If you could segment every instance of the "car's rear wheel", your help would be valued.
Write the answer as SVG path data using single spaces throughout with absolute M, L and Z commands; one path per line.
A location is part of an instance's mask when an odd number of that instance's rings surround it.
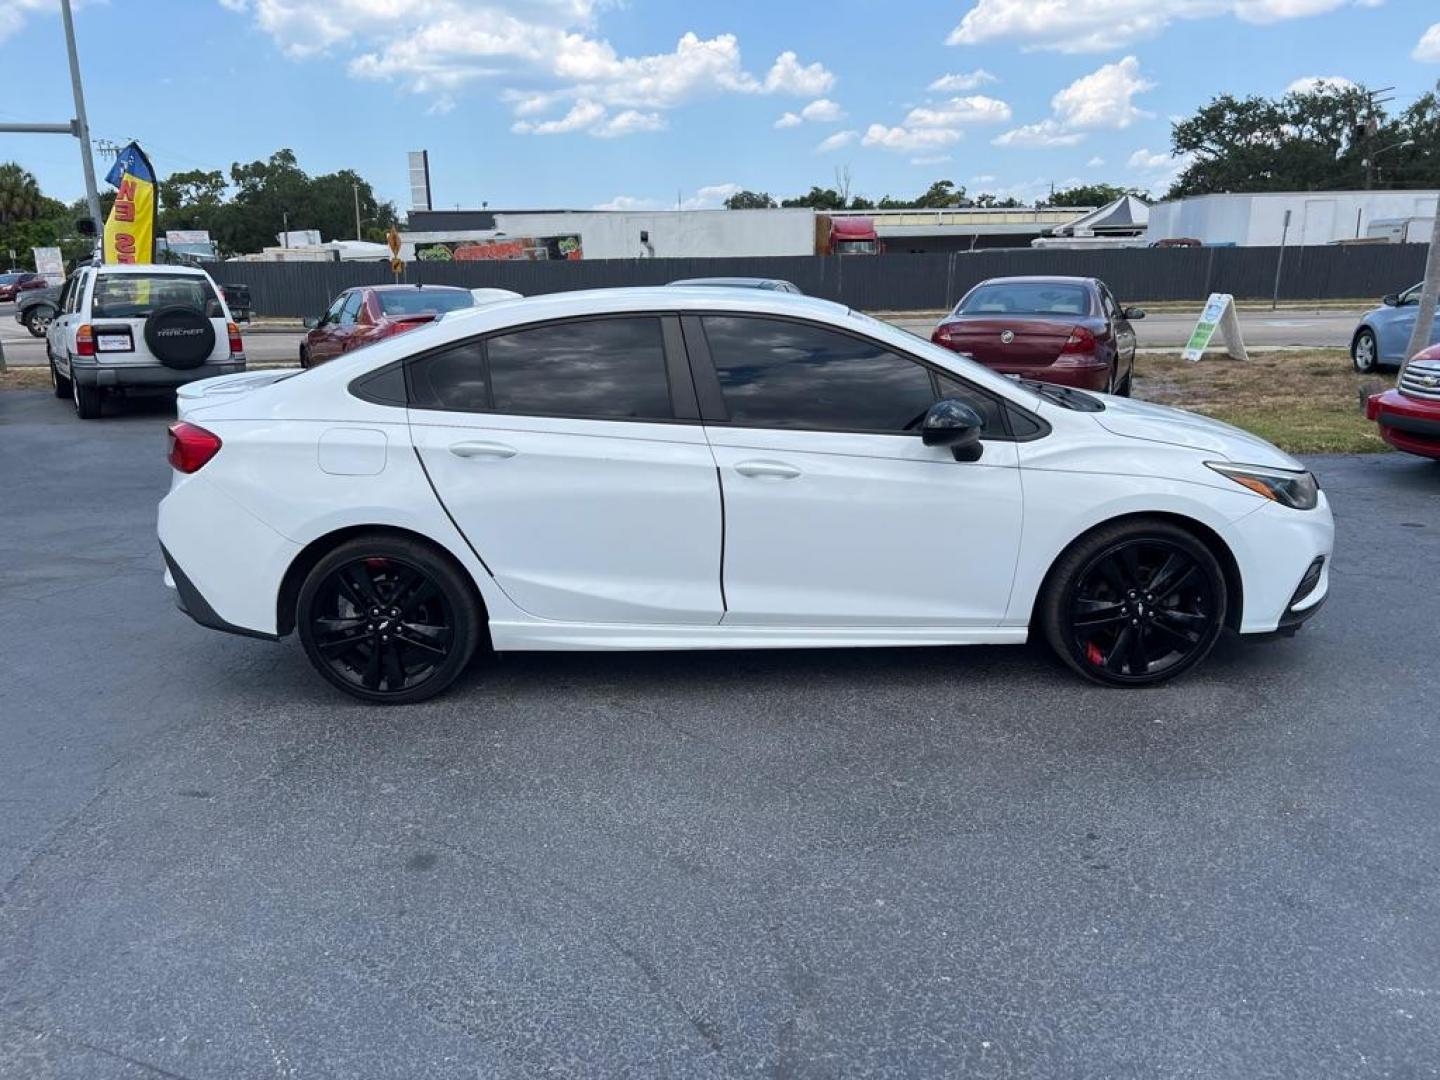
M 1132 393 L 1133 379 L 1133 367 L 1119 383 L 1113 392 L 1118 396 L 1125 397 L 1130 397 Z
M 297 606 L 297 625 L 305 652 L 320 674 L 337 687 L 365 701 L 400 705 L 424 700 L 444 691 L 468 664 L 482 635 L 482 613 L 470 583 L 449 559 L 421 543 L 393 537 L 359 538 L 343 543 L 319 561 L 301 586 Z
M 71 397 L 72 393 L 71 384 L 69 379 L 59 374 L 58 369 L 53 358 L 50 358 L 48 362 L 52 391 L 57 399 L 65 399 Z
M 71 375 L 70 382 L 71 394 L 77 417 L 83 420 L 97 419 L 101 416 L 103 401 L 103 393 L 98 386 L 86 386 Z
M 1137 520 L 1100 528 L 1082 539 L 1063 555 L 1049 576 L 1039 612 L 1041 625 L 1049 644 L 1070 667 L 1089 680 L 1108 685 L 1136 687 L 1156 684 L 1171 679 L 1202 661 L 1215 645 L 1225 623 L 1227 596 L 1224 572 L 1210 550 L 1187 530 L 1167 522 Z
M 308 369 L 310 365 L 307 345 L 301 344 L 299 348 L 299 364 L 302 369 Z
M 1362 328 L 1353 339 L 1351 349 L 1352 363 L 1355 371 L 1362 373 L 1373 373 L 1379 367 L 1379 357 L 1377 340 L 1373 332 L 1368 328 Z
M 26 313 L 23 321 L 26 328 L 31 335 L 37 338 L 44 338 L 53 319 L 53 310 L 47 307 L 37 306 Z

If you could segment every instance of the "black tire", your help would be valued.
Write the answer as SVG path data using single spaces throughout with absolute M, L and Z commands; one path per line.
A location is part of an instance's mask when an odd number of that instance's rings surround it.
M 299 364 L 302 370 L 309 368 L 309 358 L 307 346 L 302 343 L 299 348 Z
M 1123 397 L 1131 397 L 1133 384 L 1133 367 L 1127 374 L 1115 391 L 1115 395 Z
M 1106 686 L 1148 687 L 1172 679 L 1202 661 L 1215 645 L 1225 624 L 1227 595 L 1224 571 L 1210 550 L 1188 530 L 1165 521 L 1136 519 L 1100 527 L 1076 542 L 1059 558 L 1048 576 L 1037 611 L 1040 627 L 1054 652 L 1079 675 Z
M 1372 330 L 1364 326 L 1355 336 L 1350 349 L 1353 367 L 1356 372 L 1368 374 L 1378 371 L 1381 366 L 1379 356 L 1377 340 Z
M 67 378 L 60 375 L 53 358 L 48 361 L 53 394 L 58 399 L 66 399 L 72 397 L 71 381 Z
M 216 334 L 214 326 L 202 311 L 187 305 L 177 304 L 158 308 L 147 317 L 143 330 L 144 340 L 152 355 L 167 367 L 176 370 L 191 370 L 204 364 L 215 348 Z
M 83 420 L 97 419 L 101 417 L 103 401 L 103 393 L 99 387 L 85 385 L 72 377 L 69 381 L 71 388 L 71 395 L 77 417 Z
M 43 305 L 39 305 L 28 310 L 23 319 L 23 324 L 29 333 L 34 337 L 43 339 L 46 335 L 49 325 L 55 314 L 54 310 Z
M 336 687 L 362 700 L 382 704 L 407 704 L 426 700 L 444 691 L 467 666 L 484 635 L 484 614 L 466 573 L 446 556 L 421 543 L 396 537 L 378 536 L 350 539 L 321 559 L 304 580 L 297 599 L 296 623 L 305 652 L 317 671 Z

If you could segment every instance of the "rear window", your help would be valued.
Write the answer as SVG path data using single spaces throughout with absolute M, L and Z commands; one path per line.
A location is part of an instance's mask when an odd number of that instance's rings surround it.
M 15 283 L 19 281 L 22 276 L 19 274 L 0 274 L 0 285 L 7 285 Z
M 419 289 L 412 291 L 382 291 L 377 293 L 383 314 L 392 317 L 400 317 L 411 315 L 437 314 L 473 306 L 473 298 L 468 291 L 452 290 Z
M 91 306 L 91 319 L 116 318 L 146 318 L 157 309 L 174 305 L 184 305 L 205 313 L 207 317 L 218 318 L 222 314 L 218 299 L 208 279 L 191 275 L 157 273 L 153 274 L 101 274 L 96 281 Z
M 964 299 L 956 310 L 956 314 L 1058 314 L 1083 316 L 1090 312 L 1090 298 L 1088 290 L 1083 286 L 1058 283 L 1026 282 L 985 284 L 977 287 Z

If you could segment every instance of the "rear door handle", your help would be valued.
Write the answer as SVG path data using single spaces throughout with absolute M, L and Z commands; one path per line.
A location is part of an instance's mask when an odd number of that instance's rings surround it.
M 478 458 L 487 459 L 507 459 L 515 456 L 517 452 L 515 448 L 498 442 L 476 441 L 456 443 L 450 446 L 451 453 L 461 458 L 472 459 Z
M 738 463 L 733 467 L 740 475 L 752 478 L 783 479 L 791 479 L 798 478 L 801 474 L 801 470 L 795 466 L 781 462 L 761 460 L 752 460 Z

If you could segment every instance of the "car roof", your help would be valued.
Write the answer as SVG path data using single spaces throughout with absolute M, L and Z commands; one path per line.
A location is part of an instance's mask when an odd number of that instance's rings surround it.
M 200 277 L 210 277 L 204 269 L 178 264 L 151 263 L 129 264 L 105 263 L 103 264 L 92 264 L 91 268 L 107 275 L 154 274 L 158 273 Z
M 436 291 L 469 292 L 469 289 L 463 287 L 439 284 L 411 284 L 395 283 L 355 286 L 351 288 L 367 288 L 377 292 L 410 291 L 418 291 L 425 290 Z
M 1058 275 L 1019 275 L 1015 276 L 993 277 L 977 283 L 976 287 L 993 284 L 1020 284 L 1024 283 L 1041 284 L 1059 284 L 1089 286 L 1095 283 L 1096 279 L 1087 277 Z
M 686 286 L 699 285 L 708 286 L 760 287 L 782 283 L 781 279 L 754 277 L 703 277 L 701 278 L 683 279 L 671 282 L 669 286 Z
M 668 286 L 608 288 L 552 293 L 499 301 L 446 314 L 444 322 L 483 320 L 501 326 L 584 315 L 648 311 L 707 311 L 789 315 L 806 312 L 827 318 L 856 314 L 845 305 L 815 297 L 744 287 L 688 286 Z

